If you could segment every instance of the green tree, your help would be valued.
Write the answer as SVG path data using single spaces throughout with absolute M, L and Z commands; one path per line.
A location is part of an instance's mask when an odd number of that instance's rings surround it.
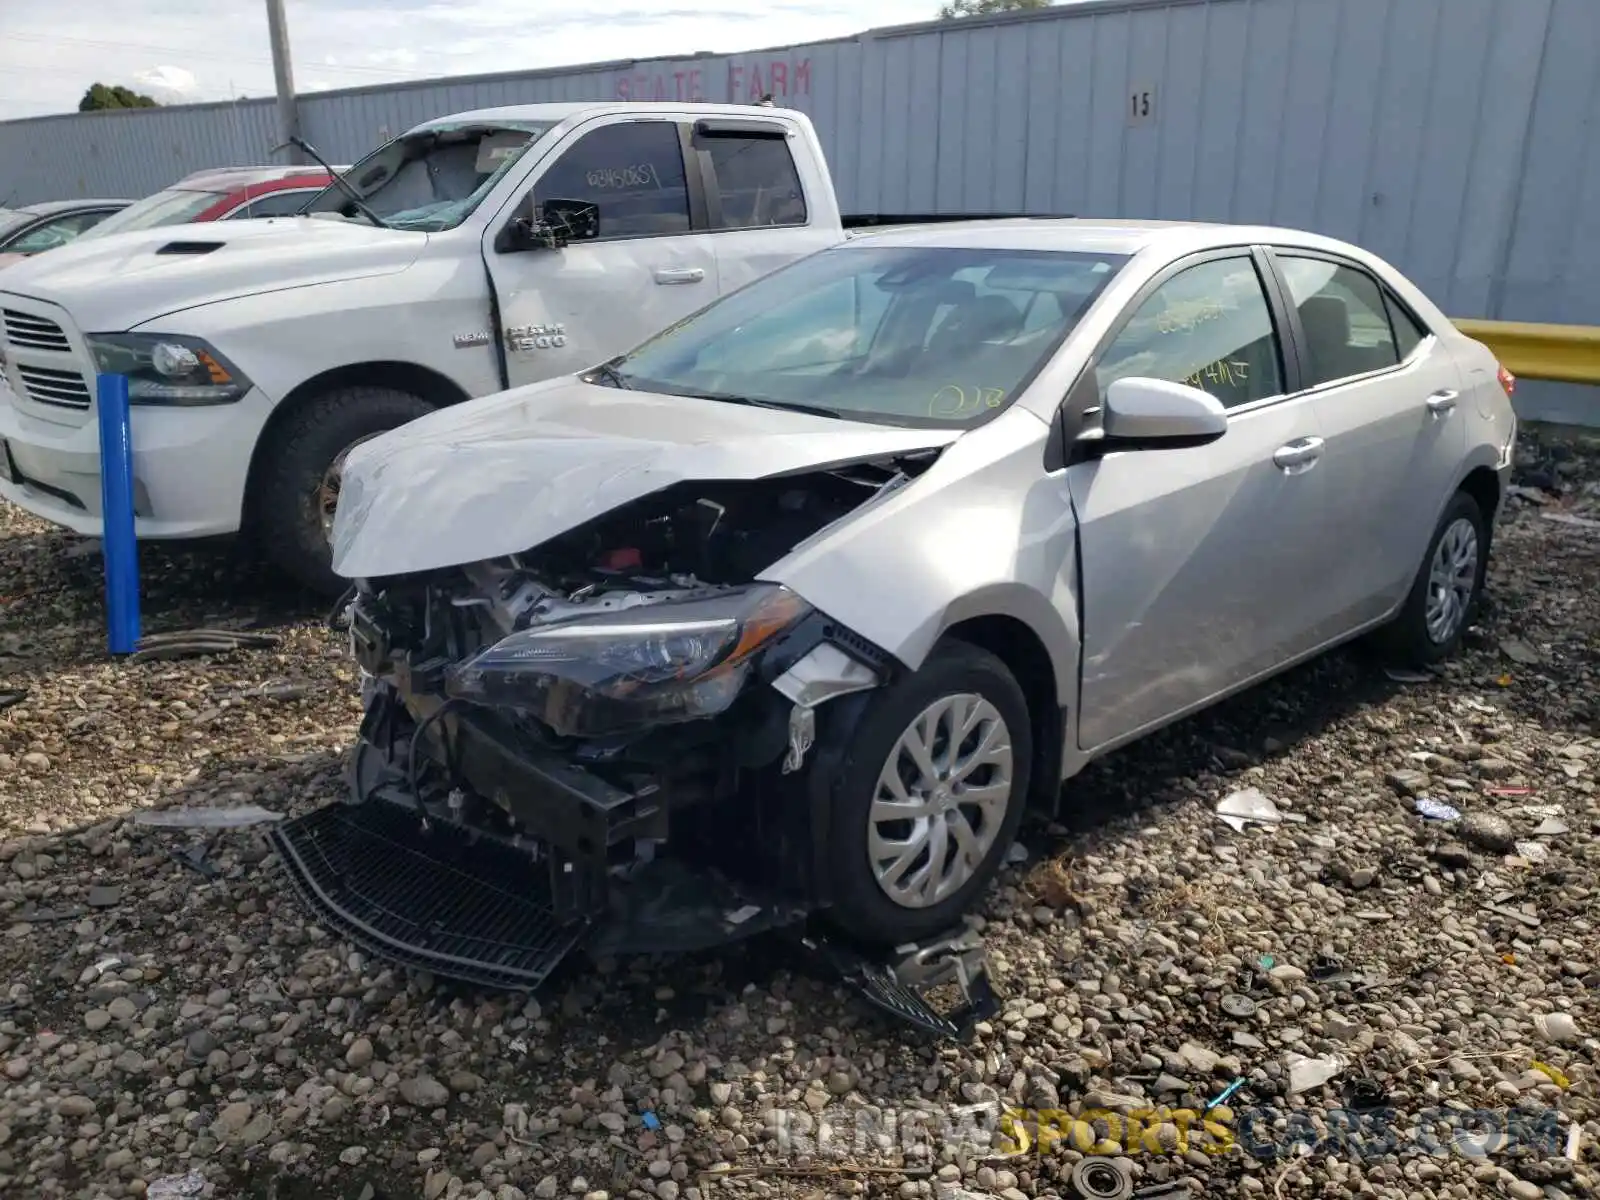
M 154 107 L 159 106 L 157 101 L 147 95 L 137 93 L 122 85 L 107 85 L 97 82 L 87 89 L 78 106 L 80 112 L 121 109 Z
M 1016 11 L 1041 9 L 1050 6 L 1051 0 L 949 0 L 940 10 L 941 19 L 952 19 L 964 17 Z

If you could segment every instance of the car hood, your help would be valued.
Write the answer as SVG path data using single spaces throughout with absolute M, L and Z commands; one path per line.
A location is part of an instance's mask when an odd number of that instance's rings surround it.
M 15 263 L 25 261 L 29 256 L 13 252 L 0 253 L 0 269 Z
M 686 480 L 747 480 L 840 463 L 946 446 L 960 435 L 958 430 L 906 429 L 785 411 L 590 385 L 567 377 L 471 401 L 433 413 L 354 448 L 345 462 L 332 536 L 333 570 L 347 579 L 374 578 L 461 565 L 523 552 L 633 500 Z
M 79 239 L 7 267 L 0 287 L 16 294 L 57 304 L 66 309 L 84 332 L 125 332 L 158 317 L 199 305 L 274 290 L 397 272 L 411 265 L 427 242 L 427 234 L 379 228 L 352 222 L 288 217 L 175 225 Z

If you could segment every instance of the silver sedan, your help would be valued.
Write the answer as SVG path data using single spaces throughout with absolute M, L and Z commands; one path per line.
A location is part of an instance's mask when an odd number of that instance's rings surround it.
M 1284 229 L 1130 222 L 1016 221 L 901 229 L 860 237 L 767 276 L 593 371 L 444 409 L 353 452 L 335 524 L 335 569 L 358 582 L 353 614 L 369 706 L 365 763 L 408 764 L 357 786 L 367 800 L 387 794 L 424 819 L 498 828 L 569 861 L 595 906 L 666 857 L 828 918 L 863 941 L 892 946 L 948 929 L 993 878 L 1028 803 L 1060 804 L 1063 783 L 1096 757 L 1342 642 L 1371 633 L 1407 663 L 1432 664 L 1457 648 L 1478 600 L 1515 441 L 1511 376 L 1393 267 L 1353 245 Z

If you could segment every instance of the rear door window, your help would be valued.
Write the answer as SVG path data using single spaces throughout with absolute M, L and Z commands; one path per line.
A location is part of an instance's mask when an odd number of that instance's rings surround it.
M 695 145 L 710 167 L 711 188 L 719 206 L 713 208 L 714 228 L 735 229 L 805 225 L 808 215 L 799 173 L 786 137 L 746 137 L 718 135 L 697 137 Z
M 1275 250 L 1278 265 L 1288 290 L 1291 304 L 1298 310 L 1307 356 L 1303 385 L 1310 389 L 1397 365 L 1403 356 L 1395 338 L 1382 290 L 1373 276 L 1351 265 Z

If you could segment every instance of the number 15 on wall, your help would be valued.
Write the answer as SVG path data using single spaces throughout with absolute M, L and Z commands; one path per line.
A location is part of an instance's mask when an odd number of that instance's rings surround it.
M 1143 124 L 1154 120 L 1156 113 L 1156 91 L 1154 87 L 1138 88 L 1131 90 L 1128 109 L 1130 123 Z

